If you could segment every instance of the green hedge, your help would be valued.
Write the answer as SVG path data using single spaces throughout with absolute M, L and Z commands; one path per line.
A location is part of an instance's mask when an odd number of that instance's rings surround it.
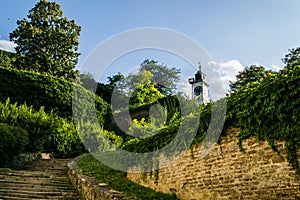
M 73 114 L 77 115 L 88 115 L 95 108 L 82 103 L 83 107 L 75 107 L 72 114 L 72 101 L 78 101 L 82 102 L 87 101 L 95 101 L 95 104 L 98 118 L 102 124 L 105 123 L 105 120 L 110 118 L 109 112 L 110 108 L 106 102 L 99 97 L 94 95 L 92 92 L 87 90 L 79 85 L 74 84 L 62 79 L 30 72 L 26 71 L 16 70 L 16 69 L 0 67 L 0 101 L 4 103 L 8 97 L 12 103 L 17 102 L 21 104 L 26 102 L 27 105 L 32 105 L 34 109 L 39 110 L 41 106 L 44 106 L 47 113 L 51 112 L 52 110 L 62 117 L 70 119 Z M 73 97 L 73 88 L 76 93 L 76 98 Z
M 5 167 L 10 166 L 10 164 L 15 156 L 16 156 L 23 152 L 28 144 L 29 144 L 29 140 L 28 133 L 23 129 L 19 127 L 14 127 L 9 125 L 5 123 L 0 123 L 0 167 Z
M 54 112 L 46 113 L 43 106 L 37 111 L 34 110 L 33 107 L 29 107 L 25 104 L 19 105 L 10 103 L 9 99 L 4 103 L 0 103 L 0 123 L 5 123 L 10 126 L 19 127 L 26 131 L 29 139 L 28 144 L 24 148 L 24 152 L 47 152 L 52 153 L 56 156 L 61 157 L 72 157 L 77 155 L 85 151 L 80 138 L 79 137 L 72 121 L 60 117 L 53 113 Z M 19 139 L 19 135 L 16 135 L 17 139 Z

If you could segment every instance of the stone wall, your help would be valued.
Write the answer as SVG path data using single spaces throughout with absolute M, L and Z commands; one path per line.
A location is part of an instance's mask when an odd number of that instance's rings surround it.
M 188 200 L 197 199 L 203 200 L 208 199 L 218 200 L 219 199 L 300 199 L 300 179 L 286 160 L 286 153 L 284 150 L 284 142 L 275 143 L 281 153 L 281 157 L 269 147 L 268 142 L 260 142 L 253 138 L 250 138 L 242 142 L 246 152 L 241 152 L 237 144 L 238 140 L 237 138 L 238 130 L 233 128 L 228 131 L 227 136 L 222 137 L 221 144 L 216 144 L 211 152 L 201 160 L 198 154 L 201 144 L 195 146 L 193 151 L 188 150 L 181 155 L 180 158 L 170 165 L 159 170 L 158 180 L 148 174 L 146 175 L 129 173 L 127 178 L 145 186 L 148 186 L 158 191 L 169 193 L 175 193 L 179 198 Z

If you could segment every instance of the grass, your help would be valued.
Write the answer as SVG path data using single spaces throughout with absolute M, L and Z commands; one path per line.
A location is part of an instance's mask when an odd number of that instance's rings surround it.
M 126 173 L 108 167 L 97 160 L 91 155 L 88 155 L 79 160 L 79 165 L 84 175 L 90 176 L 94 177 L 97 183 L 106 183 L 109 188 L 116 190 L 125 194 L 130 197 L 135 199 L 148 200 L 168 200 L 177 199 L 175 195 L 167 194 L 161 192 L 157 192 L 150 188 L 145 187 L 131 181 L 126 178 Z

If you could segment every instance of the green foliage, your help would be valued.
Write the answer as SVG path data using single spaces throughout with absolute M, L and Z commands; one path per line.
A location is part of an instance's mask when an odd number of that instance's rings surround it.
M 133 92 L 138 88 L 142 87 L 143 85 L 151 83 L 150 79 L 154 76 L 153 75 L 150 71 L 142 71 L 138 73 L 137 74 L 131 73 L 127 76 L 122 78 L 116 83 L 117 89 L 118 90 L 128 96 L 132 95 Z
M 174 68 L 170 68 L 165 65 L 161 64 L 158 64 L 158 62 L 153 60 L 149 61 L 150 60 L 146 60 L 141 64 L 140 71 L 140 72 L 147 71 L 151 72 L 153 75 L 151 78 L 151 82 L 155 84 L 158 84 L 164 87 L 165 88 L 172 89 L 176 89 L 176 85 L 179 81 L 180 80 L 179 73 L 181 73 L 182 72 L 178 69 Z
M 19 127 L 14 127 L 9 125 L 5 123 L 0 123 L 0 141 L 1 139 L 0 146 L 0 167 L 5 167 L 9 166 L 12 161 L 14 157 L 18 155 L 24 151 L 29 142 L 28 133 L 23 129 Z
M 146 71 L 142 71 L 137 74 L 130 74 L 127 78 L 127 80 L 129 85 L 130 91 L 129 96 L 130 94 L 130 100 L 129 102 L 131 106 L 140 106 L 148 104 L 151 104 L 159 99 L 163 97 L 163 95 L 159 92 L 157 88 L 155 88 L 155 84 L 151 83 L 150 79 L 154 75 L 149 71 L 144 70 Z
M 142 106 L 147 104 L 151 104 L 155 102 L 159 99 L 163 97 L 163 96 L 155 86 L 155 85 L 151 83 L 146 83 L 148 84 L 139 85 L 137 89 L 134 91 L 132 93 L 130 100 L 130 105 L 135 106 Z
M 148 120 L 144 119 L 146 118 L 141 118 L 141 120 L 133 119 L 131 126 L 129 128 L 128 134 L 133 136 L 136 137 L 142 138 L 154 136 L 156 134 L 163 128 L 166 123 L 166 117 L 164 113 L 165 111 L 163 107 L 157 104 L 151 107 L 149 113 Z
M 51 133 L 47 134 L 47 136 L 43 141 L 43 151 L 45 152 L 49 152 L 49 151 L 55 156 L 61 158 L 72 158 L 86 152 L 86 150 L 84 146 L 83 145 L 81 138 L 79 136 L 73 123 L 63 118 L 58 118 L 58 119 L 52 122 L 51 128 L 55 129 Z
M 144 70 L 145 71 L 141 71 L 137 74 L 129 74 L 127 78 L 126 76 L 127 86 L 128 86 L 130 90 L 134 90 L 134 89 L 142 87 L 143 85 L 151 83 L 151 79 L 153 76 L 153 75 L 150 71 Z
M 155 132 L 156 128 L 157 127 L 153 125 L 155 124 L 147 123 L 145 120 L 145 118 L 142 118 L 140 121 L 136 119 L 134 119 L 132 125 L 130 126 L 128 134 L 137 137 L 143 137 L 154 134 L 152 133 Z
M 118 74 L 111 77 L 108 77 L 108 84 L 98 83 L 97 85 L 96 94 L 103 99 L 108 103 L 111 103 L 111 97 L 115 87 L 116 86 L 118 81 L 122 80 L 125 77 L 122 74 L 118 73 Z M 119 91 L 114 91 L 117 92 Z
M 122 111 L 128 109 L 123 105 L 128 105 L 128 100 L 130 109 L 134 109 L 134 107 L 139 107 L 152 104 L 158 100 L 163 97 L 163 95 L 156 86 L 153 82 L 152 84 L 150 80 L 153 75 L 150 71 L 140 71 L 138 74 L 130 74 L 125 78 L 121 75 L 115 77 L 120 81 L 116 81 L 110 86 L 117 87 L 113 91 L 112 101 L 112 105 L 114 110 L 120 110 Z
M 197 134 L 193 142 L 195 144 L 199 143 L 199 142 L 203 141 L 203 140 L 206 135 L 211 119 L 211 114 L 212 104 L 210 103 L 206 105 L 202 104 L 199 107 L 199 115 L 200 113 L 199 125 L 198 129 Z
M 74 127 L 73 123 L 63 118 L 59 117 L 52 112 L 46 114 L 42 106 L 39 111 L 35 111 L 33 107 L 29 107 L 25 104 L 19 105 L 10 103 L 9 98 L 4 104 L 0 102 L 0 123 L 5 123 L 10 126 L 19 127 L 23 129 L 29 133 L 29 142 L 25 149 L 26 152 L 41 152 L 39 151 L 49 152 L 60 157 L 71 157 L 83 152 L 83 148 L 79 137 Z
M 97 83 L 92 74 L 86 73 L 88 74 L 80 73 L 79 77 L 80 81 L 80 85 L 81 85 L 85 88 L 91 91 L 95 91 L 96 89 Z
M 299 65 L 300 63 L 300 47 L 298 47 L 296 48 L 290 49 L 289 52 L 282 60 L 285 64 L 287 69 L 293 68 L 294 65 Z
M 40 0 L 29 12 L 28 17 L 18 21 L 17 22 L 18 27 L 10 34 L 10 39 L 17 44 L 16 50 L 17 56 L 18 54 L 16 65 L 19 69 L 24 69 L 52 75 L 70 80 L 75 80 L 77 72 L 74 69 L 78 61 L 79 53 L 77 52 L 79 43 L 78 38 L 80 34 L 81 27 L 77 25 L 74 20 L 69 20 L 65 17 L 63 17 L 63 13 L 59 5 L 55 2 L 48 2 L 45 0 Z
M 21 104 L 25 102 L 29 105 L 32 105 L 34 109 L 38 110 L 41 106 L 45 106 L 45 110 L 48 114 L 52 110 L 60 116 L 69 119 L 74 115 L 84 117 L 89 115 L 95 108 L 87 102 L 95 102 L 96 113 L 101 124 L 103 125 L 106 120 L 110 120 L 109 111 L 110 109 L 107 103 L 90 91 L 87 90 L 80 86 L 59 78 L 19 70 L 0 67 L 0 81 L 1 85 L 0 90 L 0 101 L 3 102 L 9 97 L 12 103 L 17 102 Z M 72 106 L 72 101 L 74 104 L 78 101 L 83 102 L 81 107 Z
M 236 81 L 234 82 L 230 81 L 230 86 L 229 84 L 230 89 L 232 92 L 236 92 L 241 88 L 246 85 L 254 82 L 258 82 L 260 81 L 267 76 L 268 71 L 265 70 L 264 67 L 260 66 L 252 65 L 251 66 L 246 68 L 242 71 L 237 74 L 239 75 L 236 75 Z
M 193 134 L 197 131 L 193 126 L 198 116 L 196 116 L 191 112 L 182 117 L 181 115 L 183 111 L 185 114 L 186 105 L 188 108 L 188 101 L 180 110 L 179 104 L 178 97 L 174 96 L 169 96 L 160 100 L 160 104 L 156 111 L 151 111 L 154 105 L 150 108 L 149 115 L 147 119 L 136 120 L 129 129 L 129 134 L 140 137 L 134 137 L 124 142 L 122 148 L 128 151 L 138 153 L 154 152 L 164 147 L 165 156 L 173 155 L 177 155 L 189 147 L 190 144 L 185 144 L 189 137 L 192 142 Z M 145 158 L 145 162 L 151 162 L 151 158 Z M 166 114 L 165 116 L 164 111 Z
M 134 138 L 125 143 L 124 142 L 123 148 L 128 151 L 133 152 L 139 153 L 143 153 L 155 151 L 163 147 L 168 144 L 172 141 L 176 135 L 177 131 L 178 133 L 179 124 L 173 124 L 175 125 L 170 125 L 161 129 L 156 130 L 157 134 L 153 135 L 152 137 L 140 138 Z
M 81 119 L 76 125 L 76 129 L 86 148 L 90 153 L 98 152 L 102 152 L 110 150 L 110 151 L 115 150 L 115 145 L 119 147 L 123 144 L 123 139 L 122 137 L 117 135 L 113 132 L 108 131 L 99 126 L 99 123 L 95 122 L 94 123 L 89 121 L 84 123 Z
M 14 62 L 15 62 L 15 54 L 13 53 L 1 50 L 0 51 L 0 66 L 7 67 L 12 67 Z
M 131 73 L 126 78 L 121 75 L 116 77 L 118 82 L 114 82 L 113 86 L 117 86 L 116 92 L 120 93 L 120 95 L 115 95 L 120 98 L 125 97 L 123 96 L 130 98 L 130 105 L 135 106 L 140 106 L 148 104 L 151 104 L 164 96 L 168 96 L 172 94 L 172 90 L 176 89 L 176 85 L 180 79 L 179 74 L 180 70 L 173 68 L 169 68 L 165 65 L 160 64 L 156 61 L 150 60 L 152 61 L 146 60 L 140 65 L 139 72 L 136 74 Z M 113 98 L 114 102 L 117 101 Z
M 135 199 L 150 200 L 157 199 L 164 200 L 168 200 L 177 199 L 175 195 L 165 194 L 161 192 L 157 192 L 149 188 L 140 185 L 131 181 L 126 178 L 126 173 L 112 169 L 104 165 L 95 159 L 92 155 L 88 155 L 79 160 L 79 166 L 84 174 L 90 176 L 95 177 L 97 183 L 106 183 L 109 188 L 122 192 L 131 197 Z
M 285 147 L 288 152 L 287 159 L 299 174 L 299 165 L 297 158 L 296 150 L 300 147 L 300 137 L 299 133 L 300 127 L 300 65 L 294 65 L 293 68 L 289 68 L 288 70 L 283 70 L 277 74 L 270 74 L 260 82 L 256 82 L 247 85 L 239 90 L 228 99 L 229 103 L 229 108 L 228 119 L 237 127 L 241 128 L 241 132 L 239 136 L 239 142 L 241 146 L 241 141 L 251 136 L 255 137 L 259 140 L 266 140 L 274 150 L 278 152 L 274 144 L 275 141 L 286 141 L 286 146 Z

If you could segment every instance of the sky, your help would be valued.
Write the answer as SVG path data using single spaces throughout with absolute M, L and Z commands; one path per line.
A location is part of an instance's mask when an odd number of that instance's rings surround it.
M 73 19 L 83 28 L 79 40 L 79 50 L 81 54 L 77 68 L 84 70 L 86 62 L 97 48 L 107 41 L 132 30 L 154 27 L 159 29 L 170 30 L 189 38 L 202 47 L 206 54 L 217 69 L 224 86 L 225 92 L 228 88 L 228 80 L 234 80 L 236 74 L 245 67 L 255 63 L 276 71 L 283 67 L 282 59 L 289 49 L 300 46 L 300 0 L 190 0 L 186 1 L 180 0 L 72 0 L 56 0 L 60 4 L 65 16 L 69 19 Z M 197 64 L 195 60 L 190 61 L 180 55 L 158 49 L 140 49 L 117 56 L 104 71 L 99 81 L 106 81 L 106 76 L 111 76 L 119 72 L 126 74 L 133 70 L 146 59 L 153 59 L 168 66 L 182 69 L 182 79 L 187 80 L 188 76 L 193 76 L 197 69 Z M 6 50 L 13 51 L 14 44 L 9 41 L 9 35 L 17 26 L 16 21 L 24 18 L 39 0 L 0 0 L 0 48 Z M 199 56 L 204 72 L 209 66 L 208 62 L 201 62 L 206 59 L 199 52 Z M 213 82 L 213 78 L 206 71 L 212 90 L 217 87 Z M 114 51 L 114 46 L 110 46 L 106 51 Z M 185 85 L 183 90 L 188 90 L 189 86 Z M 130 42 L 135 43 L 134 38 L 130 38 Z M 122 47 L 123 43 L 115 44 Z

